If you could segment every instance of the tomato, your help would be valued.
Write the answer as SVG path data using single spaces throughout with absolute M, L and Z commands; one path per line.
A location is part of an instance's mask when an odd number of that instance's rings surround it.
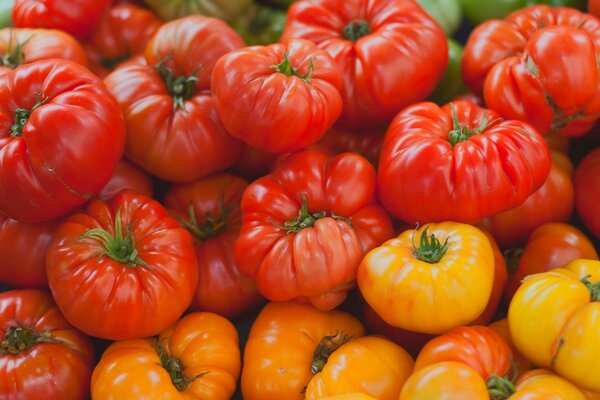
M 104 82 L 117 99 L 125 116 L 127 128 L 127 141 L 125 153 L 127 157 L 153 175 L 167 181 L 178 182 L 188 182 L 227 168 L 235 162 L 242 149 L 242 143 L 229 136 L 220 121 L 215 109 L 215 102 L 208 91 L 213 67 L 219 57 L 243 45 L 241 38 L 222 21 L 200 16 L 192 16 L 165 24 L 157 32 L 147 46 L 145 53 L 146 65 L 133 64 L 122 66 L 105 78 Z
M 99 77 L 104 77 L 119 64 L 136 55 L 143 54 L 148 42 L 161 25 L 162 23 L 151 11 L 131 4 L 114 5 L 101 19 L 91 35 L 86 41 L 85 48 L 91 64 L 91 68 Z
M 547 223 L 535 229 L 529 237 L 524 249 L 514 249 L 508 253 L 515 258 L 510 261 L 516 268 L 510 280 L 507 292 L 507 300 L 510 300 L 526 276 L 561 267 L 576 259 L 582 258 L 598 260 L 598 255 L 593 244 L 583 232 L 571 225 L 563 223 Z
M 596 238 L 600 238 L 600 214 L 597 205 L 600 200 L 599 177 L 600 179 L 600 149 L 595 149 L 586 155 L 577 167 L 574 178 L 575 194 L 575 204 L 577 212 L 583 223 L 591 232 Z
M 117 104 L 100 80 L 83 67 L 67 60 L 52 59 L 39 61 L 17 67 L 14 71 L 0 77 L 0 212 L 22 222 L 40 222 L 54 219 L 84 203 L 107 183 L 123 151 L 125 139 L 125 126 Z
M 566 222 L 572 216 L 574 205 L 574 192 L 573 183 L 568 170 L 573 168 L 569 159 L 566 155 L 552 151 L 552 166 L 544 184 L 521 204 L 509 210 L 488 217 L 478 223 L 490 232 L 503 248 L 508 248 L 523 245 L 531 233 L 538 227 L 545 223 L 554 222 Z M 562 168 L 561 163 L 567 166 Z
M 244 362 L 241 379 L 242 396 L 246 400 L 303 400 L 306 387 L 318 369 L 324 367 L 332 353 L 345 343 L 364 334 L 362 324 L 351 315 L 340 311 L 321 311 L 310 305 L 293 302 L 268 303 L 253 323 L 244 352 Z
M 279 301 L 294 299 L 307 300 L 319 308 L 328 309 L 336 307 L 346 298 L 347 292 L 354 284 L 357 267 L 365 253 L 393 235 L 392 225 L 387 214 L 375 201 L 375 171 L 371 164 L 360 155 L 345 153 L 331 157 L 323 149 L 312 149 L 293 154 L 283 160 L 272 173 L 250 184 L 244 193 L 241 206 L 242 224 L 240 235 L 234 244 L 235 262 L 243 272 L 253 278 L 261 294 L 270 300 Z
M 510 330 L 507 317 L 502 319 L 494 322 L 487 326 L 494 331 L 503 338 L 510 348 L 512 352 L 513 357 L 511 362 L 512 362 L 517 371 L 517 375 L 521 375 L 523 373 L 532 369 L 531 363 L 521 354 L 518 351 L 515 347 L 510 334 Z
M 242 195 L 248 184 L 245 180 L 226 173 L 220 173 L 186 184 L 173 185 L 165 196 L 164 203 L 169 211 L 194 237 L 199 276 L 198 285 L 191 305 L 192 310 L 211 311 L 227 317 L 234 317 L 260 304 L 262 299 L 251 279 L 240 272 L 233 259 L 233 244 L 239 233 L 241 223 L 240 206 Z
M 107 10 L 113 0 L 15 0 L 12 15 L 12 21 L 15 27 L 44 28 L 57 29 L 65 31 L 80 39 L 85 38 L 91 33 L 105 11 Z
M 342 105 L 340 91 L 343 83 L 340 73 L 330 56 L 311 42 L 304 40 L 293 40 L 286 44 L 247 47 L 227 54 L 220 59 L 215 66 L 212 78 L 212 93 L 215 99 L 217 112 L 228 132 L 234 137 L 244 141 L 248 145 L 275 153 L 284 153 L 300 150 L 317 142 L 339 117 Z
M 417 0 L 420 6 L 439 23 L 448 37 L 450 37 L 456 32 L 460 25 L 462 18 L 462 12 L 460 2 L 459 0 Z
M 252 3 L 252 0 L 237 0 L 233 1 L 229 0 L 144 0 L 145 3 L 156 12 L 161 19 L 166 20 L 173 20 L 192 15 L 201 15 L 218 18 L 225 21 L 231 21 L 236 17 L 246 11 L 247 7 Z
M 95 197 L 105 201 L 106 201 L 114 196 L 123 189 L 131 189 L 140 194 L 152 197 L 153 193 L 153 186 L 152 177 L 135 165 L 123 159 L 118 162 L 113 174 L 109 181 Z
M 461 71 L 461 63 L 463 51 L 462 45 L 452 39 L 448 39 L 448 57 L 449 61 L 444 75 L 429 98 L 432 101 L 440 105 L 446 104 L 454 99 L 458 95 L 468 92 L 468 90 L 462 78 Z
M 599 67 L 596 61 L 596 54 L 600 49 L 600 19 L 570 8 L 554 8 L 544 5 L 525 8 L 511 14 L 504 20 L 492 20 L 479 25 L 471 34 L 464 49 L 462 72 L 466 83 L 474 92 L 483 93 L 486 104 L 505 118 L 525 121 L 532 124 L 540 133 L 558 132 L 567 136 L 580 136 L 592 128 L 600 113 Z
M 213 400 L 223 400 L 231 398 L 235 390 L 241 367 L 240 354 L 237 331 L 231 322 L 217 314 L 196 312 L 187 315 L 154 338 L 135 339 L 116 342 L 106 349 L 92 375 L 91 392 L 93 400 L 124 399 L 155 399 L 188 400 L 192 399 Z
M 371 307 L 390 325 L 414 332 L 433 334 L 441 334 L 455 327 L 469 323 L 481 315 L 489 301 L 494 279 L 494 253 L 490 242 L 482 231 L 470 225 L 451 222 L 426 225 L 416 230 L 410 229 L 369 252 L 363 259 L 358 269 L 357 280 L 360 291 Z
M 4 28 L 12 26 L 12 12 L 14 4 L 14 0 L 0 0 L 0 28 Z
M 0 377 L 0 399 L 45 399 L 49 400 L 84 399 L 89 395 L 89 387 L 94 359 L 93 345 L 89 339 L 70 325 L 56 307 L 51 297 L 47 292 L 29 289 L 8 291 L 0 294 Z
M 509 307 L 508 316 L 511 336 L 517 349 L 534 364 L 543 368 L 551 368 L 564 377 L 580 387 L 592 391 L 600 391 L 600 368 L 596 362 L 600 351 L 597 345 L 600 331 L 600 304 L 599 300 L 600 261 L 579 259 L 569 263 L 563 268 L 559 268 L 527 277 L 514 295 Z
M 466 16 L 473 25 L 478 25 L 487 20 L 492 19 L 504 18 L 510 13 L 526 6 L 537 4 L 547 4 L 555 7 L 560 6 L 570 7 L 582 9 L 585 0 L 493 0 L 487 1 L 483 7 L 480 0 L 461 0 L 461 4 Z
M 12 28 L 0 29 L 0 74 L 6 73 L 20 65 L 30 63 L 35 61 L 53 58 L 59 58 L 71 60 L 84 66 L 87 66 L 87 59 L 84 51 L 80 44 L 70 35 L 60 30 L 46 29 Z
M 380 152 L 384 137 L 384 132 L 377 130 L 365 130 L 357 131 L 333 129 L 326 133 L 318 144 L 327 148 L 335 153 L 351 152 L 356 153 L 361 155 L 371 162 L 375 167 L 379 159 Z
M 192 237 L 157 201 L 129 190 L 123 190 L 107 203 L 99 200 L 92 200 L 86 208 L 86 213 L 76 214 L 60 225 L 47 251 L 47 269 L 49 285 L 58 306 L 72 324 L 86 333 L 99 338 L 118 340 L 155 335 L 177 320 L 190 304 L 197 284 L 198 274 Z
M 551 150 L 564 153 L 566 154 L 569 150 L 570 146 L 570 138 L 559 134 L 558 132 L 551 132 L 543 136 L 548 144 Z M 570 169 L 573 169 L 572 164 L 569 162 L 571 165 Z
M 354 129 L 375 128 L 388 124 L 395 114 L 407 105 L 423 100 L 431 93 L 443 74 L 447 64 L 447 44 L 443 29 L 414 1 L 389 1 L 353 0 L 344 1 L 306 0 L 295 2 L 289 10 L 286 25 L 281 40 L 286 41 L 292 38 L 303 38 L 315 42 L 333 57 L 343 75 L 343 108 L 339 123 L 341 127 Z
M 403 385 L 412 372 L 414 363 L 413 359 L 403 348 L 384 338 L 376 336 L 367 336 L 354 339 L 342 345 L 329 356 L 324 366 L 312 378 L 308 384 L 305 393 L 305 399 L 310 400 L 322 399 L 327 396 L 356 392 L 360 392 L 381 400 L 397 400 Z
M 588 0 L 587 7 L 588 5 L 588 12 L 592 15 L 597 16 L 595 17 L 600 17 L 600 0 Z
M 241 15 L 233 21 L 232 26 L 242 37 L 248 46 L 255 45 L 268 45 L 277 42 L 282 34 L 286 19 L 286 11 L 260 5 L 256 5 L 250 7 L 245 13 Z
M 348 393 L 350 394 L 345 394 L 329 396 L 323 397 L 319 399 L 321 400 L 377 400 L 376 398 L 360 393 Z
M 22 223 L 0 214 L 0 255 L 0 283 L 15 288 L 48 288 L 46 272 L 46 250 L 62 218 L 53 221 L 30 224 Z
M 448 104 L 441 108 L 434 103 L 426 102 L 413 105 L 405 109 L 395 117 L 386 134 L 380 156 L 378 176 L 378 193 L 384 207 L 403 221 L 411 224 L 443 221 L 447 220 L 474 223 L 481 218 L 512 208 L 520 204 L 544 183 L 551 166 L 551 160 L 548 148 L 541 135 L 528 124 L 518 121 L 503 121 L 494 111 L 481 108 L 467 101 L 456 101 Z

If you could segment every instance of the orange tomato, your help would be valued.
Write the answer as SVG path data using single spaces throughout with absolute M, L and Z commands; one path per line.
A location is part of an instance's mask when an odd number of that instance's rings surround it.
M 488 327 L 493 330 L 503 338 L 509 346 L 513 354 L 513 361 L 515 364 L 519 375 L 522 373 L 532 369 L 531 363 L 524 357 L 518 351 L 515 347 L 510 335 L 510 331 L 507 318 L 502 319 L 491 323 Z

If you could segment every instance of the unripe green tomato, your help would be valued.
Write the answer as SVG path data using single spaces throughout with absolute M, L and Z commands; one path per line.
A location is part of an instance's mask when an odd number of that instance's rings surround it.
M 489 19 L 501 19 L 518 9 L 537 4 L 545 4 L 553 6 L 562 6 L 576 8 L 583 11 L 586 4 L 586 0 L 460 0 L 466 17 L 472 24 L 477 25 Z
M 461 61 L 463 52 L 463 48 L 459 43 L 452 39 L 448 39 L 448 43 L 449 59 L 447 68 L 442 79 L 432 94 L 430 95 L 429 100 L 441 105 L 443 105 L 451 101 L 456 95 L 469 92 L 462 78 L 461 71 Z
M 460 25 L 462 20 L 462 12 L 460 2 L 459 0 L 417 0 L 421 7 L 438 22 L 448 37 L 452 36 L 456 31 Z
M 0 28 L 4 28 L 12 26 L 12 9 L 13 11 L 14 0 L 0 0 Z
M 237 31 L 244 40 L 247 45 L 266 45 L 278 42 L 284 28 L 286 19 L 286 13 L 284 10 L 271 8 L 266 6 L 253 6 L 246 12 L 232 23 L 232 27 Z
M 231 22 L 247 9 L 253 0 L 143 0 L 147 5 L 156 12 L 159 17 L 164 20 L 172 20 L 195 14 L 218 18 L 227 22 Z

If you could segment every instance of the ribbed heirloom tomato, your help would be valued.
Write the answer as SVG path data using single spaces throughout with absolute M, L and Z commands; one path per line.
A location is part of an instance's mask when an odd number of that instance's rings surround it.
M 357 0 L 336 1 L 326 0 L 307 0 L 294 2 L 288 13 L 286 26 L 281 39 L 282 43 L 293 38 L 307 39 L 316 43 L 333 57 L 343 75 L 344 85 L 343 94 L 343 109 L 339 124 L 346 128 L 370 128 L 382 126 L 388 123 L 398 111 L 412 103 L 423 100 L 429 95 L 444 73 L 448 58 L 447 42 L 443 30 L 415 1 L 395 0 L 391 1 Z
M 251 46 L 227 54 L 220 59 L 215 66 L 212 78 L 212 93 L 216 102 L 216 109 L 228 132 L 233 136 L 254 147 L 275 153 L 284 153 L 300 150 L 317 142 L 339 117 L 342 106 L 340 91 L 343 83 L 341 75 L 332 58 L 324 51 L 311 42 L 304 40 L 293 40 L 283 44 L 274 44 L 267 46 Z
M 112 176 L 109 181 L 95 197 L 105 201 L 110 199 L 124 189 L 131 189 L 140 194 L 152 197 L 154 191 L 153 182 L 151 176 L 137 166 L 131 163 L 125 159 L 121 159 L 117 164 Z
M 93 400 L 152 400 L 156 399 L 175 400 L 227 400 L 231 398 L 235 390 L 241 367 L 240 354 L 237 331 L 230 321 L 216 314 L 198 312 L 187 315 L 153 338 L 135 339 L 117 342 L 111 345 L 104 353 L 92 375 L 91 392 Z
M 227 134 L 216 112 L 215 102 L 210 94 L 210 78 L 214 65 L 222 55 L 243 46 L 240 36 L 221 20 L 194 15 L 164 24 L 152 38 L 145 49 L 145 62 L 141 64 L 122 65 L 105 78 L 104 82 L 118 101 L 126 120 L 127 132 L 126 156 L 151 174 L 164 180 L 176 182 L 188 182 L 227 168 L 235 162 L 242 150 L 242 143 Z
M 90 335 L 102 338 L 117 340 L 151 336 L 160 332 L 176 321 L 190 305 L 197 283 L 198 275 L 192 237 L 156 200 L 125 189 L 107 202 L 93 200 L 86 208 L 86 213 L 76 214 L 60 225 L 48 249 L 46 262 L 49 285 L 59 307 L 69 322 Z
M 241 206 L 242 216 L 242 228 L 234 248 L 236 263 L 243 272 L 253 278 L 261 294 L 273 301 L 296 299 L 310 302 L 321 309 L 331 309 L 342 303 L 355 280 L 357 268 L 364 254 L 393 235 L 391 222 L 387 214 L 375 201 L 375 172 L 373 166 L 365 159 L 357 154 L 345 153 L 332 157 L 324 150 L 316 148 L 292 154 L 279 163 L 272 173 L 253 182 L 244 193 Z
M 575 189 L 575 203 L 577 212 L 581 218 L 583 223 L 592 233 L 596 238 L 600 238 L 600 212 L 598 208 L 598 204 L 600 200 L 600 149 L 595 149 L 586 155 L 578 166 L 576 170 L 574 181 Z
M 523 122 L 502 120 L 495 111 L 482 108 L 468 101 L 456 101 L 441 107 L 429 102 L 419 103 L 406 108 L 395 117 L 386 134 L 380 156 L 378 175 L 378 193 L 384 207 L 405 222 L 423 224 L 428 222 L 451 221 L 474 223 L 482 218 L 519 205 L 544 183 L 551 166 L 550 152 L 541 135 L 531 126 Z
M 47 221 L 58 217 L 84 203 L 108 182 L 118 161 L 122 157 L 125 140 L 125 128 L 122 115 L 114 98 L 98 78 L 83 67 L 70 61 L 51 59 L 18 66 L 14 71 L 0 76 L 0 211 L 10 217 L 23 222 Z

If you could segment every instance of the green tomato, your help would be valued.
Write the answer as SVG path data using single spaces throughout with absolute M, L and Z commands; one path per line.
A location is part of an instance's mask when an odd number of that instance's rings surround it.
M 456 31 L 460 25 L 462 18 L 462 13 L 459 0 L 417 0 L 421 7 L 438 22 L 443 29 L 447 36 L 452 36 Z
M 518 9 L 537 4 L 547 4 L 553 6 L 562 6 L 576 8 L 584 11 L 586 4 L 586 0 L 483 0 L 461 0 L 464 12 L 467 18 L 472 24 L 477 25 L 489 19 L 501 19 Z
M 267 5 L 282 8 L 287 8 L 293 4 L 293 3 L 298 0 L 257 0 L 260 2 L 258 3 L 263 3 Z
M 442 79 L 432 94 L 430 95 L 429 100 L 441 105 L 445 104 L 451 101 L 456 95 L 468 92 L 469 90 L 466 86 L 462 78 L 461 71 L 461 61 L 463 52 L 463 48 L 459 43 L 452 39 L 448 39 L 448 44 L 449 60 L 447 68 Z
M 10 27 L 12 23 L 11 19 L 12 15 L 12 11 L 14 3 L 14 0 L 0 0 L 0 28 Z
M 245 11 L 252 2 L 252 0 L 143 0 L 147 5 L 154 10 L 159 17 L 165 20 L 173 20 L 190 15 L 197 14 L 218 18 L 228 22 L 232 21 Z
M 233 22 L 232 26 L 242 37 L 247 45 L 266 45 L 278 42 L 284 28 L 286 19 L 286 11 L 264 6 L 254 6 Z

